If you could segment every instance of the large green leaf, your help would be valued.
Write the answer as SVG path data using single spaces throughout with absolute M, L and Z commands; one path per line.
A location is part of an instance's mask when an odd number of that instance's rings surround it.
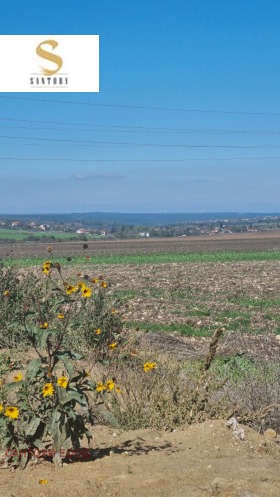
M 65 441 L 67 437 L 66 430 L 66 426 L 64 413 L 57 409 L 55 409 L 55 410 L 52 417 L 51 428 L 51 433 L 50 433 L 53 439 L 54 443 L 54 448 L 58 451 L 62 448 Z
M 9 436 L 5 437 L 3 437 L 2 441 L 1 439 L 1 444 L 4 448 L 9 447 L 10 447 L 12 440 L 13 439 Z
M 39 439 L 37 439 L 32 442 L 34 446 L 35 447 L 39 449 L 44 449 L 45 447 L 44 443 Z
M 109 422 L 112 427 L 116 428 L 120 428 L 120 425 L 116 417 L 108 410 L 103 406 L 102 407 L 98 406 L 96 406 L 98 411 L 105 420 Z
M 25 430 L 25 435 L 27 436 L 31 436 L 35 435 L 36 432 L 41 422 L 40 418 L 33 417 L 31 421 L 28 423 L 28 427 Z
M 25 378 L 27 381 L 31 381 L 34 379 L 41 368 L 43 364 L 43 362 L 41 358 L 36 358 L 29 363 L 26 373 Z
M 72 391 L 70 389 L 67 393 L 67 396 L 65 396 L 65 400 L 64 400 L 63 404 L 66 404 L 71 401 L 74 400 L 84 407 L 88 407 L 88 403 L 86 397 L 80 394 L 76 391 Z
M 72 363 L 71 360 L 67 354 L 60 354 L 56 356 L 59 358 L 58 359 L 62 361 L 68 374 L 70 379 L 71 379 L 74 374 L 74 368 Z
M 13 382 L 6 385 L 5 384 L 4 391 L 6 393 L 14 389 L 19 387 L 23 382 L 21 381 L 19 382 Z
M 46 344 L 48 339 L 51 335 L 53 335 L 57 334 L 57 330 L 53 330 L 49 329 L 44 330 L 40 329 L 38 334 L 37 335 L 37 341 L 38 347 L 42 350 L 46 348 Z
M 26 391 L 22 390 L 18 393 L 18 399 L 23 400 L 27 400 L 28 398 L 28 393 Z

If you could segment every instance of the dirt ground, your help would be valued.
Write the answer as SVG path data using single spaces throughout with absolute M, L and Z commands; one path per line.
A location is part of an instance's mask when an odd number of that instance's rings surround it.
M 280 230 L 275 230 L 272 232 L 246 233 L 225 235 L 218 235 L 214 237 L 206 236 L 199 236 L 176 238 L 162 238 L 122 240 L 96 240 L 87 242 L 89 247 L 86 254 L 91 256 L 98 255 L 110 256 L 111 254 L 118 255 L 160 253 L 175 252 L 173 253 L 192 252 L 213 252 L 236 251 L 242 252 L 251 251 L 280 250 Z M 13 252 L 9 255 L 15 258 L 34 257 L 46 257 L 46 249 L 49 244 L 37 242 L 24 242 L 26 243 L 0 244 L 0 257 L 4 257 L 11 250 Z M 82 246 L 83 242 L 67 242 L 52 243 L 56 256 L 84 256 L 85 253 Z
M 183 427 L 173 432 L 161 432 L 150 430 L 140 430 L 132 432 L 114 431 L 105 427 L 97 426 L 93 431 L 95 454 L 92 460 L 70 463 L 61 468 L 55 467 L 49 463 L 40 463 L 23 471 L 17 470 L 11 472 L 5 468 L 0 471 L 0 497 L 73 497 L 77 495 L 83 497 L 148 497 L 280 497 L 280 475 L 279 471 L 280 455 L 278 443 L 258 434 L 245 426 L 245 441 L 236 439 L 224 420 L 216 420 L 189 427 Z M 42 479 L 49 481 L 43 485 L 38 482 Z

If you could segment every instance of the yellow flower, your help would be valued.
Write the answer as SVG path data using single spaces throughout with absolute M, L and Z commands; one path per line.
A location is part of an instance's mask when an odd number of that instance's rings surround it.
M 3 294 L 5 297 L 9 297 L 10 295 L 10 291 L 9 290 L 5 290 L 3 293 Z
M 47 484 L 49 481 L 46 479 L 40 479 L 39 482 L 39 484 Z
M 40 325 L 40 329 L 47 329 L 49 325 L 48 326 L 48 322 L 44 322 Z
M 83 282 L 79 282 L 78 285 L 77 285 L 80 290 L 81 290 L 86 287 L 85 283 Z
M 92 278 L 91 282 L 94 284 L 97 284 L 99 282 L 98 278 Z
M 66 377 L 65 376 L 61 376 L 63 377 L 58 378 L 57 383 L 57 385 L 63 388 L 67 388 L 68 384 L 68 381 Z
M 52 263 L 49 261 L 45 261 L 43 264 L 42 268 L 42 272 L 45 274 L 49 274 L 50 270 L 52 266 Z
M 0 385 L 1 387 L 4 383 L 4 381 L 2 380 L 0 380 Z
M 95 330 L 95 334 L 98 335 L 102 334 L 101 333 L 101 328 L 99 328 Z
M 92 290 L 89 288 L 85 286 L 81 289 L 82 296 L 85 298 L 87 298 L 91 296 L 92 294 Z
M 121 392 L 121 388 L 120 387 L 116 387 L 115 390 L 116 393 L 120 394 Z
M 144 371 L 146 372 L 150 370 L 155 369 L 157 366 L 158 365 L 154 362 L 146 362 L 143 366 Z
M 60 313 L 58 315 L 57 313 L 57 318 L 61 320 L 64 319 L 65 315 L 64 317 L 64 314 Z
M 118 313 L 118 310 L 114 308 L 111 309 L 112 314 Z
M 48 396 L 52 396 L 54 393 L 54 388 L 52 383 L 46 383 L 43 387 L 42 392 L 44 397 Z
M 112 343 L 108 345 L 109 348 L 113 350 L 114 349 L 117 347 L 117 343 Z
M 0 414 L 2 412 L 4 408 L 2 404 L 0 404 Z
M 105 385 L 107 390 L 110 391 L 114 389 L 115 385 L 114 381 L 112 380 L 108 380 Z
M 5 409 L 4 415 L 9 418 L 12 419 L 18 419 L 19 415 L 19 409 L 17 407 L 9 406 Z
M 70 295 L 78 290 L 78 287 L 73 286 L 69 284 L 66 284 L 65 286 L 65 290 L 68 295 Z
M 106 386 L 101 382 L 99 382 L 98 384 L 97 382 L 96 390 L 97 392 L 101 392 L 105 390 L 106 390 Z
M 107 283 L 103 281 L 100 283 L 100 287 L 105 288 L 107 288 Z
M 14 381 L 17 382 L 21 381 L 23 378 L 22 374 L 20 373 L 16 374 L 14 377 Z

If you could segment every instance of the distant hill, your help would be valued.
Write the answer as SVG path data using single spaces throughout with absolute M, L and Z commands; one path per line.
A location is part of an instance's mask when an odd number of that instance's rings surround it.
M 9 214 L 0 214 L 0 218 L 10 219 L 12 220 L 16 219 L 20 221 L 27 222 L 34 221 L 38 223 L 48 222 L 57 223 L 77 223 L 95 225 L 108 225 L 117 224 L 137 226 L 139 225 L 148 226 L 153 226 L 172 225 L 185 222 L 190 223 L 194 222 L 215 221 L 227 219 L 231 220 L 236 219 L 245 218 L 252 219 L 277 216 L 278 218 L 280 213 L 259 213 L 225 212 L 186 213 L 130 213 L 88 212 L 90 213 L 48 214 Z

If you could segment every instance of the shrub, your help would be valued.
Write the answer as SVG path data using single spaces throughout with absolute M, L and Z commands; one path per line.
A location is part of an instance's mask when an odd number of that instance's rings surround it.
M 173 357 L 153 353 L 152 358 L 150 351 L 137 351 L 137 336 L 131 337 L 125 341 L 123 347 L 112 356 L 106 365 L 106 369 L 121 387 L 120 395 L 104 399 L 104 404 L 113 417 L 110 422 L 124 429 L 153 428 L 161 429 L 165 428 L 172 429 L 183 423 L 190 424 L 203 421 L 210 418 L 224 417 L 230 414 L 227 404 L 223 400 L 223 392 L 225 381 L 215 378 L 209 369 L 213 360 L 215 353 L 213 349 L 217 343 L 222 330 L 218 330 L 214 333 L 210 346 L 209 353 L 205 361 L 201 363 L 197 369 L 197 374 L 193 375 L 192 370 L 186 371 L 181 364 Z
M 26 279 L 20 284 L 16 270 L 2 268 L 1 277 L 1 303 L 5 311 L 2 321 L 2 337 L 11 346 L 6 334 L 12 331 L 14 339 L 21 335 L 32 345 L 38 357 L 29 363 L 24 374 L 17 373 L 11 383 L 1 381 L 0 410 L 0 439 L 2 448 L 13 452 L 13 463 L 24 467 L 31 456 L 51 454 L 54 462 L 60 465 L 62 461 L 62 451 L 70 447 L 79 448 L 84 436 L 90 442 L 91 435 L 87 427 L 87 423 L 93 423 L 92 407 L 89 407 L 89 394 L 94 391 L 95 397 L 112 391 L 115 387 L 115 382 L 108 377 L 104 383 L 90 381 L 88 372 L 75 367 L 74 362 L 82 359 L 82 355 L 67 348 L 67 337 L 72 318 L 76 319 L 76 315 L 87 317 L 86 321 L 81 320 L 80 327 L 88 324 L 91 316 L 95 316 L 94 325 L 103 326 L 95 329 L 93 344 L 99 351 L 99 361 L 103 361 L 119 343 L 120 319 L 116 308 L 108 310 L 105 304 L 107 283 L 101 278 L 91 279 L 87 276 L 74 284 L 64 281 L 60 264 L 46 260 L 42 267 L 43 282 L 34 275 L 27 276 L 28 283 L 32 282 L 32 294 L 27 297 L 24 291 L 26 287 Z M 85 337 L 92 331 L 86 328 Z M 6 323 L 10 323 L 10 329 L 6 330 Z

